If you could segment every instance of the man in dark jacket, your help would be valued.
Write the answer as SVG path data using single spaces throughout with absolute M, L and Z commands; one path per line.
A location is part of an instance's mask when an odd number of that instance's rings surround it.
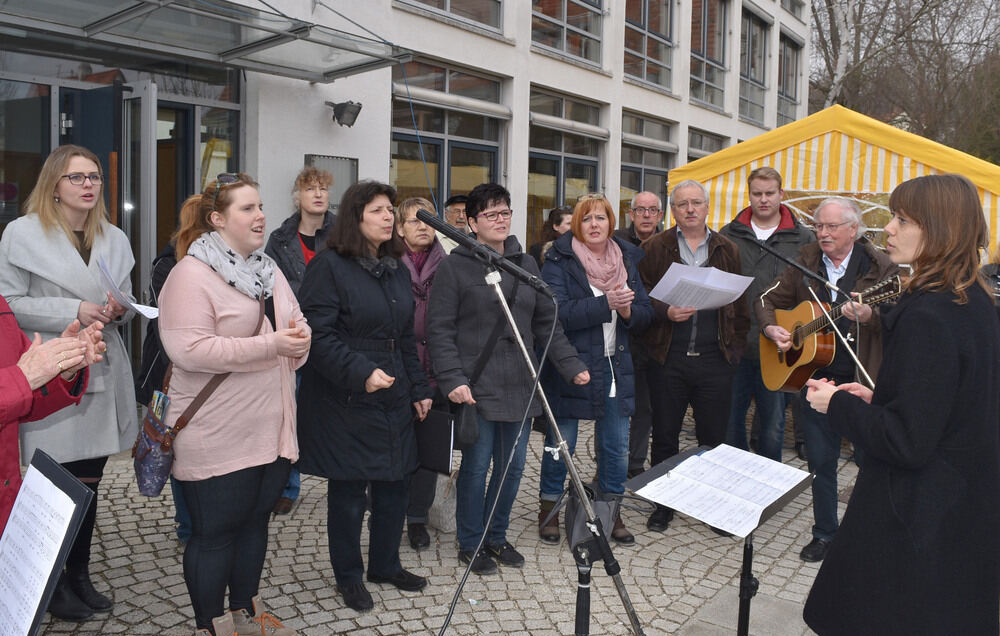
M 771 167 L 761 167 L 752 171 L 747 179 L 750 205 L 719 231 L 739 246 L 742 275 L 754 278 L 746 295 L 751 304 L 786 267 L 785 263 L 761 247 L 762 243 L 789 258 L 794 258 L 802 246 L 815 241 L 813 232 L 798 222 L 792 211 L 780 203 L 783 196 L 781 175 Z M 747 345 L 733 381 L 732 401 L 726 441 L 730 445 L 745 450 L 749 449 L 746 436 L 746 416 L 751 398 L 755 401 L 760 430 L 758 438 L 758 453 L 773 460 L 781 462 L 781 450 L 784 434 L 785 393 L 767 390 L 760 373 L 759 328 L 751 309 L 751 324 L 747 339 Z M 797 451 L 802 447 L 796 442 Z
M 644 335 L 643 341 L 650 359 L 647 372 L 653 411 L 651 464 L 655 465 L 678 453 L 680 428 L 688 405 L 693 407 L 699 445 L 716 446 L 724 441 L 729 414 L 732 377 L 745 343 L 750 320 L 747 301 L 741 298 L 718 309 L 706 310 L 668 305 L 651 298 L 655 315 L 654 322 Z M 706 222 L 709 209 L 708 193 L 699 182 L 688 180 L 677 185 L 671 195 L 670 204 L 676 225 L 641 244 L 646 255 L 639 263 L 639 272 L 647 292 L 652 290 L 673 263 L 695 266 L 710 266 L 733 274 L 740 271 L 739 250 L 733 242 L 708 228 Z M 666 530 L 673 515 L 669 508 L 658 506 L 647 522 L 649 530 L 661 532 Z
M 270 234 L 265 250 L 266 254 L 275 260 L 296 297 L 303 279 L 306 267 L 314 255 L 324 248 L 327 235 L 336 217 L 329 210 L 329 188 L 333 182 L 333 174 L 307 165 L 297 176 L 292 192 L 293 205 L 297 210 Z M 274 514 L 289 514 L 300 490 L 300 472 L 293 464 L 286 487 L 275 505 Z
M 849 199 L 834 197 L 824 200 L 813 213 L 818 242 L 800 248 L 798 259 L 805 267 L 844 290 L 862 291 L 897 274 L 899 269 L 888 256 L 860 238 L 864 230 L 857 205 Z M 803 396 L 800 420 L 805 430 L 809 470 L 816 475 L 812 483 L 814 516 L 813 539 L 800 553 L 801 559 L 808 562 L 822 561 L 838 528 L 837 499 L 837 462 L 840 454 L 841 436 L 832 430 L 826 416 L 807 405 Z M 764 334 L 776 343 L 780 350 L 786 351 L 791 347 L 790 332 L 776 323 L 775 309 L 792 309 L 802 302 L 813 300 L 800 269 L 788 267 L 754 304 L 757 319 Z M 851 333 L 859 350 L 857 355 L 872 379 L 876 378 L 882 355 L 880 315 L 877 307 L 853 303 L 844 306 L 843 317 L 836 322 L 842 333 Z M 832 362 L 813 376 L 832 380 L 837 384 L 859 381 L 855 363 L 838 338 Z M 828 289 L 810 278 L 809 285 L 823 302 L 847 302 L 840 294 L 833 300 Z
M 635 384 L 635 411 L 630 420 L 628 474 L 631 477 L 643 472 L 649 449 L 652 413 L 646 371 L 648 357 L 639 342 L 640 338 L 630 332 L 628 336 L 633 360 Z M 614 236 L 637 246 L 660 231 L 660 223 L 664 217 L 660 198 L 652 192 L 644 191 L 635 195 L 630 203 L 629 216 L 632 222 L 628 227 L 615 230 Z
M 479 575 L 496 571 L 496 560 L 505 566 L 520 567 L 525 560 L 506 539 L 507 527 L 525 463 L 529 424 L 521 426 L 533 384 L 522 354 L 505 319 L 493 288 L 485 283 L 486 268 L 467 247 L 460 245 L 438 266 L 428 306 L 427 321 L 428 346 L 434 376 L 442 393 L 453 403 L 476 404 L 480 437 L 471 447 L 463 450 L 456 491 L 456 518 L 459 559 Z M 534 358 L 535 344 L 545 342 L 554 323 L 555 330 L 546 364 L 553 364 L 566 381 L 581 384 L 589 383 L 589 372 L 565 336 L 549 300 L 538 295 L 529 285 L 517 283 L 509 273 L 501 272 L 501 288 L 529 354 Z M 502 254 L 537 276 L 538 272 L 534 259 L 524 256 L 516 237 L 509 236 L 511 216 L 509 191 L 497 184 L 481 184 L 470 192 L 466 208 L 469 225 L 485 248 Z M 539 416 L 542 411 L 537 399 L 528 407 L 527 417 Z M 486 342 L 498 321 L 504 326 L 495 342 Z M 487 527 L 487 517 L 496 498 L 496 512 Z M 475 550 L 485 532 L 485 547 L 477 554 Z M 488 490 L 485 478 L 495 457 Z M 513 454 L 508 473 L 501 481 L 505 466 Z

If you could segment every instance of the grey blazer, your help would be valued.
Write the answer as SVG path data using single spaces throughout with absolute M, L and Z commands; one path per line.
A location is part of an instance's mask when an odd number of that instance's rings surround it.
M 118 288 L 129 298 L 133 298 L 130 274 L 134 260 L 130 243 L 122 231 L 107 222 L 93 245 L 89 265 L 84 263 L 77 250 L 61 230 L 45 231 L 37 215 L 31 214 L 17 219 L 8 224 L 0 241 L 0 292 L 7 300 L 20 326 L 30 339 L 38 331 L 45 341 L 57 336 L 76 318 L 81 300 L 104 305 L 106 297 L 99 270 L 99 258 L 105 261 Z M 91 367 L 89 385 L 80 404 L 57 412 L 42 420 L 19 426 L 22 463 L 30 461 L 35 449 L 40 447 L 61 463 L 111 455 L 130 447 L 134 443 L 137 432 L 137 413 L 130 363 L 118 327 L 130 320 L 135 312 L 127 312 L 120 320 L 105 326 L 103 333 L 108 349 L 102 362 Z

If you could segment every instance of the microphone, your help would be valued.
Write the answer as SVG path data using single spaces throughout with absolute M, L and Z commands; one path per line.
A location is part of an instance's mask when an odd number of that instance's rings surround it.
M 850 294 L 836 285 L 812 271 L 797 261 L 788 258 L 762 241 L 757 244 L 766 251 L 770 253 L 782 261 L 798 269 L 805 275 L 821 283 L 834 294 L 831 298 L 836 299 L 836 294 L 841 294 L 848 300 L 852 299 Z
M 486 245 L 472 238 L 451 225 L 441 220 L 435 215 L 422 208 L 417 210 L 416 217 L 420 220 L 472 252 L 478 259 L 494 267 L 502 269 L 539 292 L 555 300 L 555 295 L 550 286 L 539 277 L 518 266 Z

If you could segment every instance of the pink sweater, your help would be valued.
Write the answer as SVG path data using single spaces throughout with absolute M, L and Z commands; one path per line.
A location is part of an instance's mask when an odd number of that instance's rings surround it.
M 200 480 L 272 462 L 280 456 L 295 462 L 298 458 L 294 370 L 303 364 L 306 358 L 294 359 L 277 355 L 273 330 L 266 317 L 259 336 L 250 336 L 259 316 L 259 303 L 233 288 L 207 265 L 188 255 L 174 267 L 161 290 L 159 327 L 162 344 L 174 366 L 169 392 L 171 398 L 166 423 L 170 427 L 215 373 L 232 371 L 176 438 L 173 476 L 184 481 Z M 285 277 L 276 268 L 274 290 L 275 317 L 278 328 L 287 327 L 290 319 L 309 329 Z

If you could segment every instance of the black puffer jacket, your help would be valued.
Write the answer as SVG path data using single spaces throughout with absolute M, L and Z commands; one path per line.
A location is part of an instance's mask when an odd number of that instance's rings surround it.
M 398 481 L 417 468 L 412 402 L 433 397 L 417 354 L 413 328 L 414 304 L 408 269 L 388 256 L 380 261 L 345 258 L 330 248 L 317 254 L 308 267 L 297 298 L 313 332 L 308 364 L 303 368 L 298 400 L 299 469 L 304 473 L 340 480 Z M 367 394 L 364 382 L 377 367 L 396 379 L 391 387 Z
M 301 218 L 301 212 L 296 212 L 284 220 L 281 225 L 270 233 L 265 249 L 265 253 L 275 260 L 289 284 L 294 294 L 298 297 L 299 289 L 305 273 L 306 265 L 298 237 L 298 229 Z M 317 232 L 315 236 L 315 245 L 317 254 L 325 248 L 325 242 L 329 231 L 336 217 L 333 213 L 327 212 L 324 217 L 323 225 Z

